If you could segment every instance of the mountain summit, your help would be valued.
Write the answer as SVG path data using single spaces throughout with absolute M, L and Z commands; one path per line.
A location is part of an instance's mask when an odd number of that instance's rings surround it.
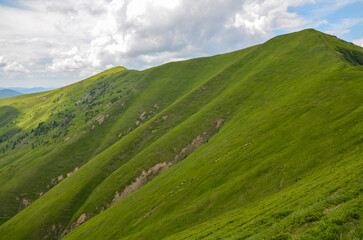
M 170 63 L 142 71 L 114 68 L 72 85 L 46 92 L 0 100 L 0 239 L 222 239 L 291 239 L 361 239 L 362 198 L 362 117 L 363 49 L 333 36 L 309 29 L 299 32 L 278 36 L 262 44 L 235 52 L 209 57 Z

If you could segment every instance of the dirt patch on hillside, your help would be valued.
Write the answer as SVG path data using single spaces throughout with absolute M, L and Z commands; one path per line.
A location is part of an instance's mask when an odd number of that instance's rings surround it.
M 20 212 L 21 211 L 27 207 L 32 203 L 32 201 L 26 198 L 26 194 L 22 193 L 20 195 L 16 197 L 16 201 L 17 201 L 19 205 L 18 204 L 18 208 L 17 212 Z
M 220 129 L 219 128 L 223 122 L 225 120 L 222 119 L 221 119 L 217 120 L 217 122 L 216 129 Z
M 30 201 L 24 198 L 22 199 L 22 203 L 24 206 L 25 207 L 29 206 L 31 204 Z
M 79 169 L 77 166 L 73 171 L 67 173 L 67 177 L 68 177 Z
M 144 112 L 138 117 L 142 120 L 146 119 L 145 118 L 145 116 L 146 112 Z
M 51 179 L 51 185 L 54 185 L 63 180 L 64 178 L 64 176 L 62 175 L 59 176 Z M 49 187 L 50 185 L 48 185 L 48 189 Z
M 175 156 L 173 162 L 176 163 L 185 158 L 198 148 L 203 144 L 209 139 L 206 132 L 202 135 L 200 135 L 193 139 L 192 143 L 191 143 L 181 150 L 181 152 Z
M 143 171 L 141 175 L 132 183 L 130 185 L 126 186 L 122 193 L 116 192 L 114 198 L 109 206 L 111 206 L 118 202 L 122 199 L 140 188 L 148 182 L 154 177 L 159 174 L 163 172 L 173 165 L 173 163 L 169 163 L 163 162 L 164 163 L 159 163 L 155 165 L 146 171 Z
M 105 119 L 105 115 L 101 115 L 99 116 L 94 120 L 96 121 L 101 125 L 103 123 Z
M 45 96 L 43 96 L 39 98 L 41 101 L 44 101 L 48 98 Z
M 96 118 L 95 117 L 95 122 L 96 120 L 99 124 L 100 126 L 104 121 L 104 120 L 110 116 L 111 115 L 107 114 L 105 115 L 101 115 Z
M 87 218 L 85 213 L 84 213 L 82 214 L 81 214 L 76 223 L 76 227 L 77 227 L 81 224 L 86 221 Z
M 64 237 L 64 236 L 68 234 L 79 226 L 87 220 L 87 216 L 86 213 L 82 213 L 84 214 L 81 214 L 79 218 L 78 217 L 77 221 L 72 223 L 70 227 L 63 231 L 63 233 L 61 235 L 60 239 Z

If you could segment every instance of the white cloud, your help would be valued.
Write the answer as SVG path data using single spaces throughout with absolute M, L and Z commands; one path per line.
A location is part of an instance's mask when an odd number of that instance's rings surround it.
M 0 56 L 0 70 L 1 68 L 4 72 L 21 73 L 29 73 L 30 71 L 21 64 L 15 61 L 13 62 L 8 61 L 7 59 L 2 56 Z
M 20 2 L 25 8 L 13 8 L 0 6 L 0 13 L 2 20 L 0 24 L 0 53 L 12 63 L 7 71 L 21 71 L 36 78 L 48 81 L 53 75 L 57 79 L 68 79 L 57 84 L 61 85 L 91 75 L 112 66 L 123 65 L 129 68 L 142 69 L 169 61 L 184 59 L 221 53 L 238 49 L 262 42 L 273 36 L 273 31 L 280 29 L 296 29 L 307 23 L 306 19 L 294 13 L 289 12 L 287 8 L 311 2 L 311 0 L 199 0 L 109 0 L 93 1 L 81 0 L 77 1 L 35 0 L 24 0 Z M 0 84 L 8 77 L 3 74 L 0 78 Z M 28 75 L 23 75 L 24 80 Z
M 9 64 L 5 67 L 4 66 L 4 71 L 6 72 L 10 72 L 25 73 L 29 73 L 30 71 L 21 64 L 17 62 L 13 62 Z
M 343 19 L 340 23 L 336 24 L 331 24 L 330 26 L 330 30 L 327 30 L 326 33 L 336 35 L 342 35 L 350 32 L 351 31 L 350 28 L 358 24 L 363 23 L 363 18 L 345 18 L 347 19 Z
M 352 41 L 354 44 L 358 46 L 363 47 L 363 38 L 359 38 L 361 39 L 356 39 Z
M 7 63 L 4 57 L 2 56 L 0 56 L 0 68 L 4 67 L 8 64 Z
M 287 11 L 289 6 L 297 6 L 305 3 L 308 1 L 302 1 L 298 0 L 294 1 L 282 1 L 267 0 L 263 1 L 246 1 L 243 5 L 241 11 L 235 14 L 233 22 L 230 26 L 239 27 L 246 29 L 249 34 L 267 34 L 272 31 L 278 29 L 293 29 L 301 26 L 307 23 L 307 21 L 295 13 L 291 13 Z

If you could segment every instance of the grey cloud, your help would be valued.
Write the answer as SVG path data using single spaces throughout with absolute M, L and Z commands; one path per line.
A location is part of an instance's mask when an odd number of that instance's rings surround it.
M 2 56 L 0 56 L 0 68 L 4 68 L 7 64 L 7 63 L 4 57 Z
M 5 41 L 0 41 L 0 51 L 5 53 L 14 61 L 24 60 L 24 66 L 31 66 L 32 73 L 53 74 L 58 74 L 72 79 L 87 76 L 103 70 L 108 66 L 123 65 L 128 68 L 141 69 L 174 60 L 217 54 L 238 49 L 262 42 L 273 36 L 272 30 L 289 27 L 297 27 L 303 24 L 301 17 L 288 13 L 287 7 L 292 4 L 300 4 L 307 0 L 258 0 L 254 1 L 240 0 L 180 0 L 178 5 L 169 7 L 173 0 L 131 0 L 119 1 L 115 0 L 93 1 L 82 0 L 78 1 L 60 1 L 30 0 L 22 2 L 30 9 L 23 12 L 23 21 L 41 20 L 47 32 L 37 32 L 25 37 L 20 29 L 10 33 L 4 32 L 0 35 Z M 142 12 L 137 12 L 132 15 L 131 6 Z M 19 53 L 12 51 L 8 49 L 18 49 Z M 145 6 L 145 11 L 141 11 L 141 5 Z M 12 29 L 10 24 L 7 29 Z
M 151 5 L 147 9 L 146 14 L 141 17 L 147 20 L 145 25 L 130 26 L 137 29 L 136 33 L 132 36 L 132 40 L 127 54 L 130 58 L 142 54 L 149 54 L 166 51 L 178 51 L 188 49 L 194 49 L 206 54 L 214 54 L 213 49 L 217 44 L 224 47 L 216 47 L 216 50 L 228 50 L 240 47 L 242 42 L 246 45 L 250 44 L 247 33 L 238 29 L 227 29 L 226 25 L 231 22 L 234 16 L 242 7 L 244 1 L 216 1 L 212 4 L 208 1 L 183 1 L 182 5 L 174 10 L 160 10 Z M 120 27 L 121 32 L 127 30 L 122 24 Z M 258 36 L 265 40 L 267 36 Z M 237 44 L 239 46 L 231 46 L 228 44 Z
M 21 64 L 15 61 L 10 61 L 4 57 L 2 56 L 0 56 L 0 69 L 5 72 L 12 73 L 29 73 L 29 70 Z

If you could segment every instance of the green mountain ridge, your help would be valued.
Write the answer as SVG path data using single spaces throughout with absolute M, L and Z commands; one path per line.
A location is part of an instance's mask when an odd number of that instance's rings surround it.
M 362 238 L 361 218 L 362 214 L 362 110 L 363 51 L 360 47 L 314 30 L 309 29 L 300 32 L 279 36 L 257 46 L 222 55 L 171 63 L 141 71 L 116 67 L 85 80 L 60 89 L 0 100 L 0 239 L 216 239 L 220 238 L 239 239 L 315 239 Z

